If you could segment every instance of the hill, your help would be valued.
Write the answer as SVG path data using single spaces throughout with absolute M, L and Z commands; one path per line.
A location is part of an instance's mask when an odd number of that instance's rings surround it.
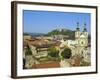
M 46 33 L 50 36 L 57 35 L 64 35 L 69 37 L 67 38 L 74 39 L 75 37 L 75 31 L 74 31 L 67 29 L 54 29 L 56 30 L 51 30 L 53 31 Z

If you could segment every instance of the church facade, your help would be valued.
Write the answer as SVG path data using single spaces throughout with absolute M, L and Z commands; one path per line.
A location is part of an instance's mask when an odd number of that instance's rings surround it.
M 87 45 L 89 45 L 88 40 L 88 34 L 86 26 L 86 23 L 84 23 L 82 31 L 81 31 L 79 27 L 79 23 L 77 23 L 77 27 L 75 31 L 75 40 L 69 40 L 71 39 L 64 41 L 63 39 L 61 40 L 62 44 L 59 46 L 63 47 L 61 46 L 66 46 L 67 45 L 72 51 L 72 56 L 77 55 L 81 56 L 84 60 L 84 61 L 89 62 L 90 62 L 90 47 Z

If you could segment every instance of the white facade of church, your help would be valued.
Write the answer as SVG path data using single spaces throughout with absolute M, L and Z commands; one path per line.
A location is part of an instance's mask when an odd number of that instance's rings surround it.
M 75 31 L 75 40 L 68 40 L 64 41 L 63 39 L 61 40 L 62 44 L 59 46 L 63 47 L 61 46 L 66 46 L 67 45 L 72 51 L 72 56 L 77 55 L 79 55 L 83 57 L 84 61 L 89 62 L 90 62 L 90 47 L 88 47 L 88 33 L 86 28 L 86 24 L 84 24 L 82 32 L 81 30 L 80 32 L 79 23 L 77 23 L 77 27 Z

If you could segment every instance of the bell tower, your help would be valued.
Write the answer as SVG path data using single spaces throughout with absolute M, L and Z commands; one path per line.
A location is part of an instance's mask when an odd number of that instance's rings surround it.
M 78 39 L 80 37 L 80 33 L 79 22 L 77 22 L 77 27 L 75 33 L 75 39 Z
M 87 46 L 88 44 L 88 34 L 86 26 L 86 23 L 84 23 L 83 30 L 83 32 L 82 32 L 85 37 L 84 38 L 85 45 L 83 46 Z
M 84 36 L 88 38 L 88 34 L 86 26 L 86 22 L 85 24 L 84 22 L 83 31 Z

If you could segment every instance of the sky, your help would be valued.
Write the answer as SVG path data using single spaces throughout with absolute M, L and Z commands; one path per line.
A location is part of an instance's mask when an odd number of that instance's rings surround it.
M 85 23 L 86 23 L 86 27 L 88 32 L 90 33 L 91 19 L 91 14 L 89 13 L 79 13 L 75 12 L 77 13 L 73 12 L 61 12 L 45 11 L 41 11 L 27 10 L 23 10 L 23 30 L 24 32 L 35 33 L 47 33 L 55 29 L 66 28 L 66 29 L 75 30 L 77 26 L 77 22 L 79 22 L 80 31 L 81 29 L 82 31 L 84 24 Z

